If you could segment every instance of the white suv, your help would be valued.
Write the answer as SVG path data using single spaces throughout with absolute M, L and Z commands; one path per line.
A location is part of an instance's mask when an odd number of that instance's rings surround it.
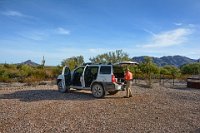
M 75 68 L 71 73 L 70 70 L 67 66 L 63 67 L 63 69 L 62 74 L 58 76 L 57 80 L 58 90 L 61 92 L 69 92 L 70 88 L 72 88 L 80 90 L 91 90 L 94 97 L 98 98 L 102 98 L 103 97 L 108 93 L 112 95 L 116 94 L 119 90 L 120 91 L 124 90 L 124 74 L 123 67 L 120 65 L 125 63 L 122 63 L 124 62 L 113 65 L 93 64 L 86 65 Z M 131 62 L 132 65 L 133 64 L 138 64 L 135 62 Z

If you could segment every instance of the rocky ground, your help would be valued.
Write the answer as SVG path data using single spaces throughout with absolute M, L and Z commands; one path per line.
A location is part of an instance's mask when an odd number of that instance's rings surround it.
M 108 133 L 117 132 L 125 132 L 129 133 L 136 132 L 193 132 L 200 133 L 200 90 L 196 89 L 186 88 L 185 86 L 163 87 L 155 83 L 151 89 L 147 88 L 143 83 L 134 84 L 132 88 L 133 93 L 133 97 L 127 99 L 123 97 L 126 92 L 120 92 L 117 94 L 112 96 L 108 95 L 103 99 L 97 99 L 92 97 L 91 92 L 85 91 L 80 91 L 72 90 L 71 93 L 67 93 L 63 94 L 58 92 L 56 86 L 52 84 L 44 84 L 31 86 L 25 85 L 12 85 L 8 86 L 1 83 L 0 86 L 0 133 L 11 133 L 15 132 L 20 133 L 31 133 L 46 132 L 50 133 L 61 132 L 104 132 Z

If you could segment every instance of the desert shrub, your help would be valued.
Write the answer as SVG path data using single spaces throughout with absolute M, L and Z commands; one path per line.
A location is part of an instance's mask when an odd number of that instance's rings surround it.
M 5 70 L 4 69 L 0 69 L 0 76 L 4 74 Z
M 45 67 L 43 65 L 39 65 L 38 67 L 37 65 L 37 69 L 43 69 Z
M 31 66 L 25 65 L 23 65 L 20 69 L 20 76 L 25 78 L 31 76 L 32 74 L 33 72 L 34 74 L 34 70 Z
M 6 63 L 2 66 L 5 68 L 10 68 L 10 65 Z
M 179 77 L 181 76 L 181 74 L 180 69 L 174 66 L 166 65 L 168 66 L 164 66 L 164 69 L 166 69 L 171 77 L 172 77 L 173 81 L 173 86 L 174 84 L 174 80 Z
M 62 69 L 63 68 L 59 66 L 55 67 L 43 67 L 45 68 L 38 67 L 34 67 L 26 65 L 18 65 L 2 64 L 4 65 L 0 65 L 0 82 L 29 82 L 29 83 L 38 81 L 47 80 L 51 80 L 55 78 L 61 73 Z
M 169 70 L 164 67 L 161 67 L 160 70 L 160 75 L 170 75 L 170 74 Z
M 12 71 L 8 73 L 9 78 L 12 78 L 10 79 L 15 78 L 19 77 L 19 73 L 15 71 Z
M 28 73 L 31 73 L 33 69 L 31 66 L 26 65 L 22 65 L 21 69 L 19 70 L 22 70 Z
M 142 73 L 138 65 L 134 65 L 133 67 L 130 67 L 130 71 L 133 73 L 133 77 L 135 80 L 135 84 L 137 81 L 136 79 L 138 79 L 142 77 Z
M 166 65 L 168 66 L 164 66 L 164 70 L 165 68 L 168 72 L 168 74 L 169 74 L 173 77 L 175 78 L 180 76 L 181 72 L 180 74 L 180 69 L 174 66 Z
M 0 75 L 0 81 L 3 82 L 10 82 L 11 81 L 9 77 L 9 73 L 3 70 L 1 70 Z
M 34 74 L 33 72 L 31 76 L 39 80 L 46 80 L 44 79 L 48 78 L 48 76 L 46 72 L 45 71 L 36 69 L 34 72 Z
M 56 78 L 60 73 L 61 75 L 62 69 L 62 67 L 60 66 L 58 66 L 52 69 L 52 78 Z
M 16 65 L 14 64 L 6 64 L 6 63 L 2 66 L 6 69 L 16 69 Z
M 30 66 L 26 65 L 7 65 L 7 64 L 5 65 L 4 63 L 3 67 L 1 67 L 0 81 L 3 82 L 10 81 L 8 82 L 13 81 L 25 82 L 24 81 L 25 79 L 31 76 L 34 72 L 34 68 Z
M 156 64 L 153 63 L 152 58 L 148 57 L 146 57 L 144 58 L 144 62 L 142 62 L 139 66 L 139 68 L 144 75 L 145 79 L 147 79 L 147 84 L 150 88 L 152 85 L 152 76 L 159 73 L 159 69 Z
M 21 69 L 23 65 L 22 64 L 18 64 L 16 67 L 16 69 Z
M 196 75 L 200 74 L 200 63 L 194 63 L 192 64 L 188 64 L 184 65 L 179 69 L 181 69 L 181 73 L 183 74 Z
M 19 72 L 15 69 L 15 66 L 11 66 L 9 69 L 7 66 L 5 68 L 4 66 L 0 68 L 0 81 L 3 82 L 9 82 L 13 80 L 17 80 L 15 79 L 19 76 Z

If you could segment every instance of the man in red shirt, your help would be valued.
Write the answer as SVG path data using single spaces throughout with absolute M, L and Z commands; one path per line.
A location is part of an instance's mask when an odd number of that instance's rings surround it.
M 133 76 L 131 72 L 130 72 L 128 68 L 126 68 L 125 77 L 124 78 L 126 82 L 126 88 L 125 86 L 126 90 L 126 96 L 123 98 L 127 98 L 132 97 L 131 87 L 132 83 Z

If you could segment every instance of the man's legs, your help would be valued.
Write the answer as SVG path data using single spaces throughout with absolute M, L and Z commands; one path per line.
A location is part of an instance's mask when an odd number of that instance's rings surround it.
M 132 81 L 128 81 L 130 82 L 129 85 L 129 97 L 132 97 L 132 93 L 131 89 L 132 85 Z
M 127 81 L 126 84 L 126 97 L 129 97 L 130 89 L 130 81 Z
M 132 97 L 131 84 L 132 82 L 131 81 L 127 81 L 126 88 L 126 94 L 125 98 Z

